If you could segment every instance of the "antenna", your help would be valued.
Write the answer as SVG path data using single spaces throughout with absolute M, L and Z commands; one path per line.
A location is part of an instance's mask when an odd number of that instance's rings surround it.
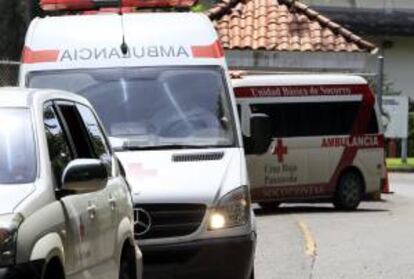
M 128 54 L 128 46 L 125 39 L 124 19 L 123 16 L 123 0 L 119 0 L 118 2 L 119 6 L 119 16 L 121 17 L 122 33 L 122 42 L 120 47 L 121 51 L 124 56 Z

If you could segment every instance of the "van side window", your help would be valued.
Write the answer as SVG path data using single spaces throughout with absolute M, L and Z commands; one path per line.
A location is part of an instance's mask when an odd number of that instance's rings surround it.
M 379 132 L 378 122 L 376 113 L 374 109 L 372 109 L 370 117 L 369 126 L 368 124 L 368 129 L 367 133 L 370 134 L 378 134 Z
M 57 184 L 60 186 L 62 172 L 72 159 L 72 157 L 66 135 L 64 133 L 62 126 L 52 105 L 50 104 L 45 107 L 43 114 L 44 120 L 45 131 L 49 152 L 52 168 Z
M 76 152 L 75 157 L 81 159 L 86 158 L 84 159 L 96 158 L 93 151 L 92 147 L 88 139 L 88 135 L 83 124 L 78 112 L 74 104 L 68 104 L 58 104 L 58 107 L 63 119 L 67 129 L 70 135 L 69 136 L 73 143 L 75 151 Z
M 92 111 L 87 107 L 83 105 L 77 105 L 78 110 L 83 121 L 89 136 L 90 141 L 94 151 L 96 158 L 98 158 L 110 165 L 111 165 L 111 153 L 107 143 L 105 139 L 104 133 L 96 117 Z
M 238 116 L 240 121 L 241 121 L 242 117 L 242 112 L 241 105 L 238 104 L 237 107 Z
M 274 138 L 287 137 L 306 137 L 328 135 L 350 135 L 360 106 L 360 102 L 326 102 L 324 103 L 296 103 L 264 104 L 257 104 L 251 105 L 252 113 L 262 113 L 266 114 L 270 117 L 272 128 L 272 134 Z

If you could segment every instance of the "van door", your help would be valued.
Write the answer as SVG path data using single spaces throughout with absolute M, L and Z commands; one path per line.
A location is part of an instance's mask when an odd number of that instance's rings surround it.
M 83 195 L 70 195 L 60 199 L 66 213 L 66 220 L 65 220 L 67 236 L 66 241 L 64 244 L 65 250 L 65 272 L 70 275 L 70 278 L 84 278 L 81 272 L 83 268 L 82 261 L 81 245 L 85 236 L 85 222 L 88 221 L 83 209 L 87 207 L 87 201 Z M 51 102 L 44 105 L 43 114 L 44 129 L 47 142 L 52 173 L 54 177 L 55 185 L 55 189 L 60 190 L 62 174 L 65 168 L 75 156 L 71 150 L 70 145 L 59 118 Z
M 270 119 L 272 134 L 272 141 L 267 152 L 260 155 L 251 155 L 247 156 L 247 162 L 252 188 L 252 197 L 254 201 L 286 200 L 298 196 L 297 186 L 307 184 L 308 174 L 308 168 L 307 151 L 304 139 L 297 136 L 296 131 L 300 128 L 300 112 L 296 111 L 294 107 L 279 103 L 277 99 L 273 98 L 265 98 L 267 99 L 249 103 L 250 114 L 266 114 Z
M 81 255 L 85 270 L 85 274 L 94 278 L 109 278 L 107 273 L 102 272 L 106 262 L 110 257 L 107 250 L 108 246 L 114 244 L 113 242 L 102 245 L 105 241 L 107 233 L 104 228 L 112 226 L 112 222 L 105 195 L 105 190 L 101 191 L 82 195 L 84 199 L 83 203 L 87 204 L 80 208 L 85 218 L 83 219 L 84 225 L 84 231 L 83 233 Z M 89 140 L 89 137 L 75 104 L 66 102 L 56 102 L 59 115 L 62 117 L 64 126 L 67 131 L 68 135 L 76 153 L 76 158 L 83 159 L 95 159 L 93 148 Z

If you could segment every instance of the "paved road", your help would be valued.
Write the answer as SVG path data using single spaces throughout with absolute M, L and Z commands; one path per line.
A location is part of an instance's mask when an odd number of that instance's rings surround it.
M 286 205 L 276 212 L 264 212 L 260 210 L 256 210 L 259 236 L 256 263 L 256 278 L 261 279 L 281 278 L 286 279 L 292 278 L 299 279 L 330 279 L 345 278 L 349 279 L 388 278 L 408 279 L 414 278 L 414 174 L 390 174 L 392 195 L 383 195 L 383 202 L 368 202 L 362 203 L 358 211 L 349 213 L 335 211 L 330 204 L 300 205 Z

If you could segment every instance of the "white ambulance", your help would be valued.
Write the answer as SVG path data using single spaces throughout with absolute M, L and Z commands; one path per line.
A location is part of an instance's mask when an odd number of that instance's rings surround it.
M 41 88 L 56 88 L 78 93 L 88 99 L 96 109 L 110 137 L 111 143 L 123 167 L 128 181 L 132 187 L 135 207 L 135 234 L 144 256 L 144 278 L 253 278 L 253 262 L 256 239 L 254 217 L 251 206 L 244 152 L 235 101 L 223 52 L 213 25 L 206 16 L 200 14 L 182 13 L 121 14 L 78 15 L 40 18 L 33 21 L 28 31 L 22 61 L 20 82 L 22 86 Z
M 358 76 L 336 75 L 236 75 L 233 81 L 234 90 L 238 104 L 247 155 L 247 162 L 251 183 L 252 200 L 259 203 L 262 207 L 274 208 L 283 202 L 332 201 L 337 208 L 348 210 L 356 209 L 365 195 L 376 195 L 380 193 L 385 171 L 384 160 L 384 137 L 379 124 L 379 114 L 375 104 L 375 98 L 366 80 Z M 262 117 L 267 123 L 252 121 L 252 116 L 255 120 Z

